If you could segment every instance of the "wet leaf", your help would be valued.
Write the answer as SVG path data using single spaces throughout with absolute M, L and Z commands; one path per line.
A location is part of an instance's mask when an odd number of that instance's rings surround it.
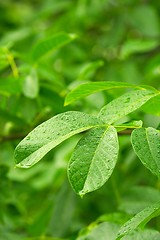
M 117 160 L 119 147 L 117 137 L 117 133 L 114 127 L 110 126 L 107 128 L 96 128 L 91 130 L 80 140 L 75 149 L 69 163 L 68 172 L 69 179 L 72 186 L 75 192 L 82 196 L 89 192 L 93 191 L 101 187 L 108 179 L 111 175 L 115 166 Z
M 96 239 L 103 240 L 115 240 L 116 235 L 120 227 L 118 224 L 106 222 L 104 222 L 91 228 L 91 226 L 88 227 L 88 231 L 87 234 L 83 235 L 78 237 L 77 240 L 98 240 Z
M 70 137 L 78 133 L 82 132 L 86 130 L 94 127 L 102 123 L 100 120 L 87 114 L 75 111 L 71 111 L 59 114 L 48 120 L 44 122 L 38 126 L 23 139 L 15 149 L 15 160 L 17 164 L 16 167 L 28 168 L 32 166 L 36 163 L 52 149 L 59 144 Z
M 21 79 L 13 78 L 8 78 L 2 79 L 1 77 L 0 82 L 0 94 L 4 95 L 8 95 L 21 93 L 21 87 L 22 89 L 21 84 L 22 86 L 21 82 Z
M 145 90 L 136 90 L 124 94 L 121 96 L 115 99 L 108 104 L 102 108 L 98 116 L 105 122 L 108 124 L 111 124 L 115 122 L 121 118 L 125 116 L 139 108 L 150 99 L 159 94 L 159 93 L 155 91 Z
M 144 165 L 147 168 L 154 174 L 158 177 L 160 177 L 160 131 L 157 130 L 151 127 L 147 127 L 149 128 L 144 128 L 136 129 L 132 132 L 131 139 L 133 148 L 136 154 Z
M 122 240 L 148 240 L 150 239 L 155 240 L 159 240 L 160 238 L 160 233 L 158 231 L 151 229 L 146 229 L 142 231 L 135 231 L 132 233 L 128 235 L 123 237 Z

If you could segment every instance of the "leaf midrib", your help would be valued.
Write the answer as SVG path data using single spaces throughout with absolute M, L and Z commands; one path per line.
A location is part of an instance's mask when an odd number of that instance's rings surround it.
M 90 165 L 88 170 L 88 174 L 89 173 L 92 166 L 94 161 L 94 159 L 99 148 L 99 144 L 100 145 L 103 138 L 107 131 L 108 131 L 109 127 L 109 125 L 106 130 L 105 129 L 100 139 L 95 151 Z M 79 191 L 80 194 L 81 192 L 82 191 L 85 189 L 85 188 L 87 180 L 89 176 L 89 174 L 86 176 L 84 187 L 83 185 L 83 189 Z
M 60 144 L 61 143 L 66 140 L 70 137 L 74 135 L 87 130 L 93 128 L 102 126 L 99 124 L 95 125 L 94 125 L 87 127 L 83 127 L 76 130 L 68 133 L 69 134 L 64 135 L 59 138 L 59 141 L 52 140 L 52 141 L 39 148 L 35 151 L 29 155 L 27 157 L 17 164 L 15 165 L 18 167 L 22 167 L 21 165 L 22 163 L 27 161 L 29 159 L 35 155 L 40 151 L 41 151 L 47 147 L 49 148 L 49 150 L 43 154 L 42 153 L 42 157 L 53 148 Z M 28 166 L 26 164 L 26 168 L 30 167 L 39 161 L 41 158 L 39 160 L 35 161 L 32 162 L 34 163 Z M 54 141 L 55 143 L 54 145 L 53 143 Z M 25 165 L 22 166 L 25 167 Z M 53 144 L 53 146 L 51 145 Z
M 149 139 L 147 129 L 145 129 L 146 137 L 148 146 L 152 157 L 157 168 L 158 169 L 159 168 L 156 161 L 151 149 L 150 142 L 149 144 Z M 156 172 L 157 172 L 157 171 L 156 170 Z
M 125 108 L 128 110 L 130 107 L 131 106 L 133 106 L 139 102 L 143 99 L 148 98 L 147 97 L 148 95 L 147 95 L 145 96 L 144 97 L 144 98 L 143 97 L 140 99 L 134 102 L 134 104 L 132 104 Z M 112 124 L 113 123 L 119 119 L 123 117 L 123 116 L 119 118 L 114 120 L 113 122 L 107 122 L 108 124 Z M 160 93 L 155 94 L 157 93 L 151 93 L 153 94 L 149 94 L 154 96 L 153 97 L 160 94 Z M 100 119 L 102 115 L 102 117 L 104 116 L 101 114 L 101 110 L 100 113 L 99 112 L 98 117 L 100 117 Z M 133 110 L 133 111 L 137 110 L 139 107 Z M 103 121 L 105 120 L 105 118 L 102 118 Z M 126 115 L 130 113 L 131 112 L 127 113 Z M 109 116 L 113 116 L 114 115 L 109 115 Z M 147 91 L 149 90 L 145 90 L 143 91 Z M 109 105 L 111 103 L 110 101 Z M 142 106 L 144 103 L 141 105 Z M 115 115 L 117 114 L 113 114 Z M 102 109 L 103 111 L 103 108 Z

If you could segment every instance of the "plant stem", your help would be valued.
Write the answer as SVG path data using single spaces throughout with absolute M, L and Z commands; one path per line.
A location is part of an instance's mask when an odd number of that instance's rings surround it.
M 6 48 L 4 50 L 6 54 L 10 67 L 11 67 L 14 78 L 18 78 L 19 76 L 19 74 L 17 66 L 15 62 L 13 54 Z

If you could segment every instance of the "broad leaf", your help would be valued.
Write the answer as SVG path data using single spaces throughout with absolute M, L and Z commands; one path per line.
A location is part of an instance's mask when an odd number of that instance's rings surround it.
M 115 128 L 111 126 L 107 128 L 103 127 L 90 130 L 78 143 L 74 151 L 69 163 L 68 172 L 69 179 L 72 186 L 75 192 L 82 196 L 89 192 L 93 191 L 101 187 L 108 179 L 111 175 L 115 166 L 117 160 L 118 154 L 119 145 L 118 144 L 117 133 Z
M 75 101 L 79 99 L 87 96 L 96 92 L 97 92 L 105 90 L 113 89 L 118 88 L 134 88 L 138 87 L 136 86 L 135 85 L 123 82 L 111 82 L 107 81 L 105 82 L 101 81 L 103 82 L 95 82 L 85 83 L 78 86 L 70 92 L 69 93 L 66 97 L 65 101 L 65 105 L 68 105 Z
M 111 124 L 130 113 L 139 108 L 150 99 L 159 94 L 157 93 L 159 92 L 147 90 L 136 90 L 124 94 L 121 96 L 115 99 L 108 104 L 102 108 L 98 116 L 105 122 L 108 124 Z
M 38 43 L 33 50 L 32 56 L 34 61 L 36 61 L 43 57 L 45 55 L 52 51 L 54 51 L 63 46 L 67 44 L 76 38 L 77 37 L 73 34 L 60 33 L 55 35 L 52 38 L 46 39 L 43 41 Z
M 131 139 L 133 148 L 135 152 L 145 166 L 147 168 L 154 174 L 158 177 L 160 177 L 160 131 L 157 130 L 153 128 L 149 127 L 150 128 L 144 128 L 136 129 L 132 132 Z
M 79 112 L 75 111 L 70 111 L 57 115 L 43 123 L 38 126 L 23 139 L 15 149 L 15 159 L 18 167 L 28 168 L 32 166 L 40 160 L 45 155 L 52 149 L 59 144 L 70 137 L 76 134 L 84 131 L 93 127 L 95 127 L 102 122 L 96 118 L 84 113 Z
M 117 236 L 116 240 L 122 239 L 121 238 L 125 235 L 126 235 L 130 233 L 139 227 L 142 227 L 147 223 L 153 218 L 159 215 L 160 213 L 160 201 L 146 208 L 140 212 L 131 219 L 124 224 L 120 230 Z

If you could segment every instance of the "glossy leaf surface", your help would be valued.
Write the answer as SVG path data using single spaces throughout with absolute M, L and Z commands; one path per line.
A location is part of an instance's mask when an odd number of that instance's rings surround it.
M 88 233 L 83 236 L 80 236 L 76 239 L 79 240 L 98 240 L 96 239 L 103 240 L 115 240 L 116 235 L 119 229 L 119 225 L 118 225 L 114 223 L 106 222 L 104 222 L 100 224 L 95 226 L 96 227 L 91 228 L 89 225 L 88 229 Z
M 74 111 L 70 111 L 57 115 L 43 123 L 38 126 L 31 132 L 20 142 L 15 151 L 15 159 L 18 167 L 26 168 L 30 167 L 36 163 L 53 148 L 65 140 L 74 135 L 96 126 L 101 122 L 96 118 L 84 113 Z
M 113 89 L 118 88 L 136 88 L 136 86 L 135 85 L 123 82 L 113 82 L 105 81 L 107 82 L 101 81 L 103 82 L 95 82 L 85 83 L 78 86 L 69 93 L 66 97 L 65 101 L 65 105 L 71 104 L 73 102 L 79 99 L 87 96 L 96 92 L 97 92 L 105 90 Z
M 124 224 L 120 230 L 117 236 L 116 240 L 118 240 L 122 238 L 123 236 L 128 234 L 133 231 L 139 227 L 142 227 L 153 218 L 159 215 L 160 213 L 160 201 L 146 208 L 140 212 L 131 219 Z
M 80 140 L 75 149 L 69 163 L 68 171 L 68 175 L 72 186 L 76 193 L 80 194 L 82 196 L 89 192 L 93 191 L 101 187 L 108 179 L 111 175 L 115 166 L 117 160 L 119 147 L 118 142 L 116 129 L 111 126 L 107 128 L 96 128 L 91 130 Z
M 136 90 L 124 94 L 121 96 L 115 99 L 102 108 L 98 116 L 105 122 L 108 124 L 111 124 L 115 122 L 121 118 L 125 116 L 139 108 L 150 99 L 157 95 L 158 93 L 153 91 L 147 90 Z
M 122 240 L 147 240 L 151 239 L 154 240 L 159 240 L 160 238 L 160 233 L 158 231 L 151 229 L 145 229 L 147 230 L 139 231 L 135 231 L 132 233 L 123 237 L 122 236 Z
M 150 128 L 145 128 L 135 129 L 132 133 L 132 145 L 135 152 L 140 159 L 141 161 L 144 165 L 147 168 L 154 174 L 158 177 L 160 177 L 160 131 L 157 130 L 153 128 L 149 127 Z

